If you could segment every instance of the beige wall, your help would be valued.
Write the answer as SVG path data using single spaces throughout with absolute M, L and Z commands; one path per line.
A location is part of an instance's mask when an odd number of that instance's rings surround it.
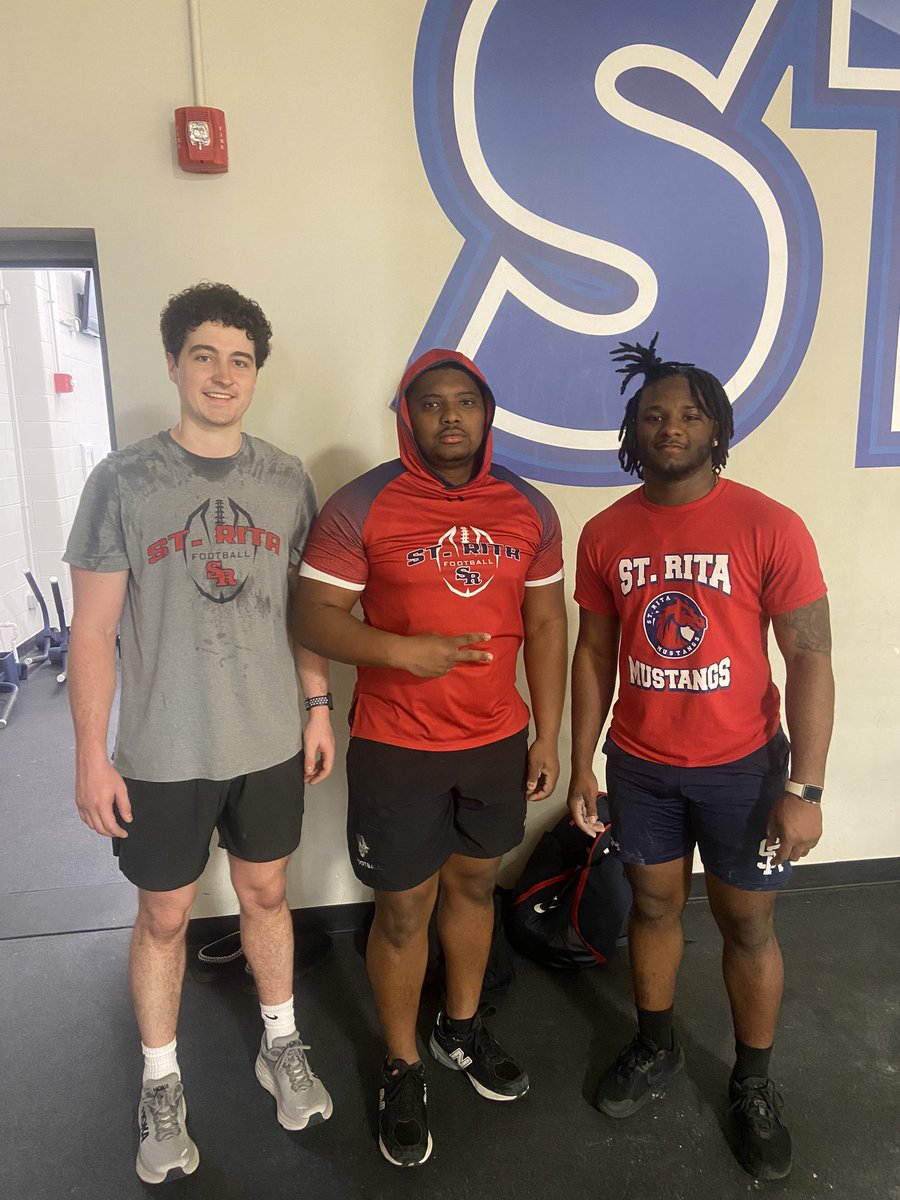
M 168 295 L 204 276 L 228 281 L 260 300 L 276 329 L 273 357 L 263 372 L 248 428 L 305 458 L 322 496 L 396 450 L 387 401 L 461 243 L 431 194 L 419 159 L 413 123 L 411 70 L 422 0 L 273 1 L 254 7 L 223 0 L 203 6 L 208 101 L 227 111 L 232 168 L 224 177 L 193 177 L 179 171 L 173 161 L 171 110 L 192 101 L 184 3 L 176 0 L 141 6 L 110 0 L 79 6 L 42 0 L 17 7 L 16 33 L 2 51 L 4 103 L 0 126 L 0 226 L 92 227 L 96 230 L 119 442 L 123 444 L 170 422 L 174 399 L 155 332 L 158 312 Z M 734 452 L 730 474 L 799 509 L 816 537 L 832 592 L 840 701 L 828 791 L 828 828 L 816 861 L 900 855 L 900 818 L 896 798 L 900 756 L 894 731 L 900 724 L 900 573 L 895 526 L 900 499 L 900 471 L 853 469 L 874 137 L 866 133 L 788 131 L 785 88 L 770 116 L 809 176 L 820 207 L 825 240 L 825 274 L 820 318 L 806 361 L 786 402 Z M 343 843 L 344 786 L 341 772 L 310 795 L 304 843 L 292 866 L 291 899 L 294 905 L 341 902 L 367 896 L 350 872 Z M 546 487 L 561 512 L 571 567 L 578 530 L 589 515 L 621 494 L 620 490 Z M 199 913 L 234 910 L 220 860 L 208 870 Z M 529 840 L 560 811 L 558 796 L 532 816 Z M 352 673 L 337 667 L 335 690 L 345 709 Z

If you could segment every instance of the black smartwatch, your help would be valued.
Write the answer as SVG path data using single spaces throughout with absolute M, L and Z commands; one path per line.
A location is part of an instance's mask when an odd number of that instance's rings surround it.
M 331 693 L 329 692 L 325 694 L 306 698 L 305 703 L 305 708 L 307 712 L 316 707 L 327 707 L 329 711 L 333 711 L 333 701 Z

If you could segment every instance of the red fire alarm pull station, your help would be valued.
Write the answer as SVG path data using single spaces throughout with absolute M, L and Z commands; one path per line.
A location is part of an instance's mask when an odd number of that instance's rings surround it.
M 194 105 L 175 109 L 176 148 L 179 166 L 185 171 L 193 173 L 222 173 L 228 171 L 228 154 L 224 111 L 206 105 L 200 24 L 199 0 L 188 0 L 194 92 Z
M 74 391 L 74 381 L 72 375 L 61 373 L 54 373 L 54 390 L 57 395 L 71 393 Z
M 227 142 L 224 111 L 215 108 L 190 106 L 175 109 L 176 145 L 179 165 L 183 170 L 194 173 L 225 173 L 228 168 Z

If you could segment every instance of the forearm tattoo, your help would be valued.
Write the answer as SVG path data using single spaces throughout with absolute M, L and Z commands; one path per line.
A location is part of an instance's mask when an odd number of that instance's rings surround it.
M 828 603 L 827 598 L 823 597 L 802 608 L 786 614 L 786 623 L 793 632 L 796 648 L 800 650 L 830 653 L 832 644 Z

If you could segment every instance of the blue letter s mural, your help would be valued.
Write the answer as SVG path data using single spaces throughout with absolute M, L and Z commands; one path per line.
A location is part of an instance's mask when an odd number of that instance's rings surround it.
M 815 124 L 817 100 L 811 93 L 822 52 L 814 34 L 823 12 L 809 0 L 724 0 L 701 6 L 682 0 L 429 0 L 422 19 L 415 68 L 415 110 L 420 149 L 434 193 L 466 242 L 416 346 L 451 345 L 476 358 L 498 393 L 497 457 L 530 478 L 581 485 L 624 482 L 615 457 L 622 405 L 606 353 L 622 338 L 646 340 L 658 327 L 663 353 L 704 365 L 718 373 L 735 403 L 736 437 L 747 436 L 785 395 L 804 356 L 815 320 L 821 277 L 821 238 L 814 199 L 800 167 L 763 119 L 790 66 L 805 82 L 809 98 L 799 124 Z

